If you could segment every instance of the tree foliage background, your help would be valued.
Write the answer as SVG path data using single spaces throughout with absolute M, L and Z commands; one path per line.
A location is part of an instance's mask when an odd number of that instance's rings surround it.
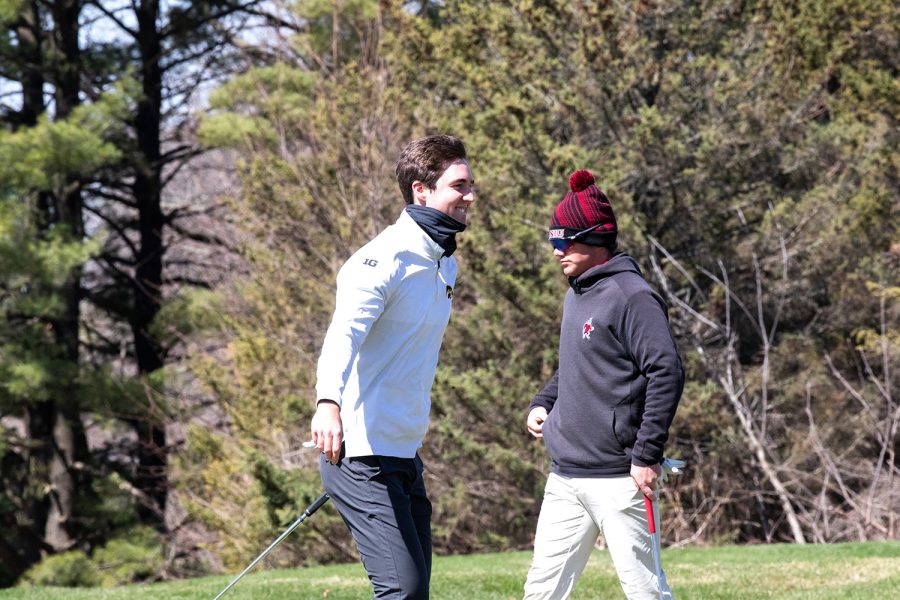
M 621 225 L 620 245 L 638 259 L 647 278 L 665 294 L 689 377 L 667 452 L 688 462 L 688 473 L 664 488 L 664 538 L 669 544 L 897 539 L 898 471 L 898 266 L 898 8 L 890 1 L 654 2 L 457 1 L 408 3 L 304 0 L 242 6 L 249 16 L 265 12 L 266 35 L 244 36 L 234 70 L 195 113 L 203 145 L 229 155 L 238 182 L 225 194 L 229 212 L 214 231 L 231 234 L 240 265 L 211 296 L 176 304 L 178 338 L 191 351 L 193 379 L 167 379 L 166 397 L 202 394 L 213 401 L 214 426 L 185 407 L 166 416 L 188 430 L 164 473 L 188 522 L 214 535 L 200 555 L 209 567 L 238 567 L 251 559 L 320 492 L 315 458 L 300 449 L 313 411 L 315 361 L 333 306 L 334 278 L 345 257 L 395 219 L 403 207 L 392 173 L 397 154 L 410 138 L 448 131 L 466 140 L 478 190 L 475 215 L 459 246 L 460 279 L 433 392 L 432 425 L 422 450 L 433 504 L 435 548 L 440 553 L 529 548 L 549 461 L 523 428 L 526 405 L 555 367 L 563 279 L 544 239 L 546 224 L 572 169 L 590 168 L 612 201 Z M 278 548 L 271 562 L 286 564 L 356 559 L 351 540 L 336 514 L 327 508 Z M 45 234 L 9 224 L 3 247 L 4 308 L 38 259 L 21 261 L 21 248 L 52 241 Z M 3 222 L 25 219 L 24 191 L 49 189 L 3 168 Z M 3 348 L 5 416 L 36 393 L 10 384 L 28 375 L 21 355 Z M 22 136 L 42 134 L 35 123 L 0 133 L 0 155 L 19 156 Z M 76 244 L 57 268 L 75 270 L 99 251 L 90 244 Z M 10 330 L 5 339 L 21 353 L 25 330 Z M 23 451 L 9 444 L 0 450 L 22 463 Z M 84 405 L 81 420 L 99 412 Z

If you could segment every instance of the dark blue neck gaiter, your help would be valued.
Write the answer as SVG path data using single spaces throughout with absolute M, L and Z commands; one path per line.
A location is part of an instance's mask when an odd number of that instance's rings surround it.
M 406 205 L 405 211 L 426 233 L 429 237 L 441 246 L 446 257 L 452 255 L 457 246 L 455 238 L 456 234 L 465 230 L 467 226 L 439 210 L 433 208 L 414 204 Z

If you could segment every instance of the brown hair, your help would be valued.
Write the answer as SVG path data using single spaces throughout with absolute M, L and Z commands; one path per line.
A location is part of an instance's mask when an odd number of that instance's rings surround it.
M 412 141 L 404 148 L 399 157 L 395 170 L 397 181 L 406 204 L 412 204 L 413 200 L 412 184 L 416 181 L 422 181 L 431 191 L 435 189 L 437 181 L 446 169 L 453 161 L 467 158 L 465 146 L 462 141 L 452 135 L 432 135 Z

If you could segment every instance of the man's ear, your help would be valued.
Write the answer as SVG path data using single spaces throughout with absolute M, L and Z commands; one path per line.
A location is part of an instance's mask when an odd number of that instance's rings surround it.
M 426 205 L 426 197 L 428 189 L 426 185 L 421 181 L 417 180 L 412 183 L 411 187 L 413 194 L 413 198 L 415 203 L 421 205 Z

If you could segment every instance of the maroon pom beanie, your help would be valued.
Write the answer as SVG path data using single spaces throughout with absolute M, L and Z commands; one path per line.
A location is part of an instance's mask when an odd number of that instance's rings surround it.
M 552 235 L 557 232 L 551 231 L 551 237 L 564 237 L 592 227 L 596 228 L 579 240 L 583 243 L 601 246 L 609 246 L 615 243 L 617 232 L 617 222 L 608 198 L 595 184 L 595 179 L 592 173 L 586 170 L 578 170 L 571 174 L 568 181 L 570 190 L 555 208 L 550 225 L 551 230 L 565 229 L 558 235 Z

